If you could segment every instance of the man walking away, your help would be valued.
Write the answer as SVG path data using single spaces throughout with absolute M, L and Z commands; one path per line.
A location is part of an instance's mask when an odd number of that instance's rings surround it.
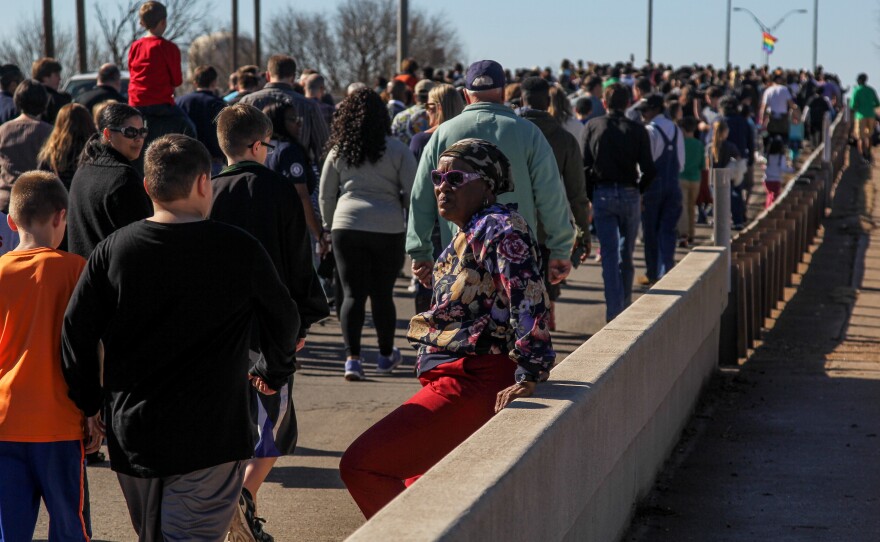
M 61 82 L 61 78 L 62 66 L 56 59 L 49 57 L 39 59 L 32 64 L 32 78 L 44 85 L 49 97 L 48 104 L 46 110 L 42 116 L 42 120 L 50 124 L 54 124 L 58 112 L 62 106 L 72 102 L 72 97 L 67 93 L 58 90 Z
M 521 83 L 523 105 L 521 116 L 535 124 L 545 136 L 553 151 L 575 225 L 579 228 L 576 248 L 581 262 L 586 260 L 590 252 L 589 215 L 590 202 L 587 196 L 582 157 L 575 137 L 547 112 L 550 102 L 550 85 L 545 79 L 538 77 L 528 77 Z M 539 220 L 537 234 L 541 255 L 542 271 L 545 281 L 545 286 L 550 297 L 550 329 L 555 331 L 555 302 L 560 296 L 561 288 L 559 284 L 551 284 L 547 279 L 550 252 L 545 243 L 546 237 L 543 226 Z
M 152 217 L 120 229 L 97 245 L 68 305 L 62 329 L 63 370 L 73 402 L 88 416 L 105 411 L 109 454 L 139 540 L 223 540 L 239 503 L 245 464 L 253 452 L 247 389 L 251 385 L 263 394 L 275 394 L 295 370 L 295 339 L 300 323 L 295 306 L 260 242 L 241 229 L 206 219 L 212 205 L 211 156 L 199 141 L 176 133 L 157 139 L 146 152 L 144 184 L 156 211 Z M 261 358 L 248 370 L 253 321 L 258 324 Z M 103 372 L 98 349 L 104 343 Z
M 24 79 L 23 74 L 17 66 L 12 64 L 5 64 L 0 67 L 0 125 L 17 117 L 19 113 L 14 103 L 14 94 L 17 87 Z
M 176 99 L 176 103 L 187 115 L 195 126 L 198 139 L 203 143 L 208 150 L 212 158 L 212 174 L 218 173 L 226 163 L 224 155 L 218 143 L 215 119 L 227 104 L 216 93 L 218 78 L 218 73 L 213 66 L 197 66 L 193 73 L 193 84 L 196 89 L 192 92 Z
M 392 135 L 401 140 L 404 144 L 409 145 L 413 137 L 429 128 L 429 122 L 426 107 L 430 90 L 434 87 L 434 82 L 424 79 L 415 84 L 414 104 L 408 108 L 393 117 L 391 127 Z
M 599 241 L 606 308 L 606 321 L 610 321 L 631 304 L 634 274 L 633 253 L 639 226 L 640 196 L 650 185 L 656 173 L 649 137 L 645 127 L 626 118 L 624 112 L 629 103 L 629 92 L 622 84 L 613 84 L 605 89 L 604 107 L 608 109 L 608 114 L 590 121 L 585 128 L 584 167 L 590 182 L 594 187 L 594 223 Z
M 76 97 L 75 102 L 85 106 L 91 113 L 96 105 L 105 101 L 111 100 L 122 103 L 127 103 L 127 99 L 120 93 L 121 87 L 121 73 L 118 67 L 114 64 L 107 63 L 101 66 L 98 72 L 97 79 L 97 84 L 95 88 L 84 92 Z
M 570 223 L 568 205 L 553 153 L 545 137 L 534 124 L 517 116 L 514 111 L 504 105 L 505 74 L 501 65 L 491 60 L 481 60 L 472 64 L 467 71 L 465 96 L 469 104 L 459 116 L 440 124 L 423 151 L 413 186 L 407 234 L 406 248 L 413 260 L 412 269 L 415 276 L 425 285 L 430 284 L 433 249 L 431 237 L 435 221 L 439 219 L 430 171 L 437 169 L 440 153 L 458 141 L 468 138 L 485 139 L 496 145 L 510 159 L 512 175 L 516 179 L 514 192 L 501 195 L 499 202 L 516 203 L 519 211 L 534 232 L 540 219 L 547 235 L 546 245 L 550 252 L 548 277 L 552 285 L 559 283 L 569 274 L 572 265 L 570 259 L 574 238 L 574 229 Z M 441 245 L 448 245 L 457 226 L 439 218 Z
M 329 137 L 329 127 L 322 116 L 317 103 L 294 91 L 293 84 L 296 79 L 296 62 L 292 57 L 284 55 L 274 55 L 269 58 L 266 75 L 269 82 L 261 89 L 244 96 L 238 103 L 249 104 L 261 111 L 270 103 L 285 102 L 292 103 L 296 111 L 296 115 L 302 119 L 300 131 L 300 143 L 310 152 L 310 159 L 316 164 L 321 163 L 324 152 L 324 147 Z
M 864 72 L 857 76 L 857 85 L 853 90 L 849 105 L 853 113 L 858 150 L 866 164 L 871 162 L 871 141 L 876 125 L 876 109 L 880 104 L 876 91 L 866 84 L 868 77 Z
M 664 115 L 665 105 L 662 95 L 654 94 L 641 103 L 640 108 L 651 143 L 652 156 L 656 170 L 656 176 L 647 191 L 644 192 L 642 208 L 642 222 L 647 276 L 640 278 L 639 283 L 644 286 L 651 286 L 673 267 L 677 237 L 677 224 L 682 211 L 682 195 L 678 179 L 685 163 L 684 138 L 676 125 Z

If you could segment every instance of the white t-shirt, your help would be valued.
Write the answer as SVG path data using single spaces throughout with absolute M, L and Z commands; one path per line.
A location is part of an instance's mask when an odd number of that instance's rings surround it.
M 794 101 L 791 93 L 787 87 L 782 85 L 774 84 L 765 90 L 762 100 L 762 105 L 767 105 L 772 116 L 776 117 L 787 114 L 788 109 L 788 101 Z

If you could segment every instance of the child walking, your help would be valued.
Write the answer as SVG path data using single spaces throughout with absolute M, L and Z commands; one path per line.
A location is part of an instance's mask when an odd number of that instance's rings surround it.
M 61 328 L 65 309 L 86 262 L 82 257 L 57 250 L 64 236 L 66 224 L 67 192 L 60 180 L 49 172 L 31 171 L 20 175 L 11 191 L 8 225 L 19 234 L 20 242 L 14 250 L 0 257 L 0 481 L 0 539 L 12 541 L 33 539 L 41 499 L 45 502 L 49 517 L 49 540 L 88 540 L 91 534 L 88 506 L 83 497 L 85 481 L 84 454 L 97 451 L 104 435 L 97 408 L 86 418 L 69 398 L 61 362 Z
M 705 167 L 705 146 L 695 135 L 698 125 L 697 119 L 693 117 L 684 117 L 678 123 L 685 135 L 685 162 L 683 170 L 679 174 L 679 183 L 683 195 L 684 209 L 680 216 L 678 225 L 679 241 L 679 247 L 686 248 L 693 242 L 695 233 L 696 213 L 697 198 L 699 194 L 702 171 Z
M 784 143 L 780 137 L 773 137 L 769 145 L 767 159 L 763 181 L 766 193 L 765 209 L 770 207 L 775 201 L 781 191 L 782 177 L 783 173 L 791 173 L 794 171 L 788 164 L 786 160 Z

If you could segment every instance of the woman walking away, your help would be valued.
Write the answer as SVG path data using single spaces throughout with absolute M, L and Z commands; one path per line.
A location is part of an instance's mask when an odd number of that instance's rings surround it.
M 493 144 L 480 139 L 465 139 L 454 144 L 439 155 L 438 169 L 431 172 L 440 216 L 456 224 L 460 230 L 433 266 L 434 302 L 429 310 L 412 318 L 407 339 L 418 348 L 417 372 L 423 388 L 402 405 L 361 435 L 343 455 L 340 465 L 341 478 L 364 515 L 369 518 L 517 397 L 530 397 L 539 381 L 546 380 L 555 358 L 547 325 L 549 301 L 542 277 L 538 246 L 523 217 L 510 205 L 496 204 L 497 195 L 514 191 L 508 158 Z M 423 284 L 430 284 L 432 271 L 428 269 L 418 277 Z
M 50 171 L 56 174 L 69 191 L 72 179 L 77 169 L 80 156 L 86 144 L 93 134 L 97 131 L 90 112 L 82 105 L 74 103 L 62 106 L 58 112 L 53 130 L 38 156 L 38 168 L 43 170 Z
M 741 158 L 738 148 L 728 140 L 729 128 L 724 120 L 718 119 L 712 125 L 712 137 L 709 149 L 709 168 L 723 169 L 728 167 L 732 160 L 737 160 Z M 741 230 L 745 224 L 745 204 L 741 187 L 742 175 L 739 175 L 739 184 L 732 178 L 730 183 L 731 197 L 731 214 L 734 230 Z
M 340 316 L 346 356 L 344 377 L 348 380 L 363 380 L 365 376 L 361 351 L 361 337 L 365 319 L 365 305 L 369 297 L 379 345 L 377 373 L 389 373 L 403 361 L 400 351 L 393 345 L 396 322 L 396 311 L 393 299 L 393 287 L 404 260 L 405 227 L 404 210 L 408 206 L 417 164 L 409 148 L 391 135 L 389 118 L 384 104 L 378 94 L 368 89 L 360 89 L 341 102 L 334 119 L 328 144 L 329 152 L 322 171 L 319 190 L 319 203 L 325 229 L 331 230 L 331 244 L 344 292 Z

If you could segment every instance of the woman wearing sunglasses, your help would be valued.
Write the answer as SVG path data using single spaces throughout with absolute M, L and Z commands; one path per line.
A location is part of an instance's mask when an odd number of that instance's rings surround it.
M 329 152 L 322 170 L 319 191 L 319 203 L 325 230 L 331 231 L 331 245 L 345 295 L 339 313 L 346 353 L 344 378 L 354 381 L 365 379 L 361 351 L 361 339 L 365 318 L 365 305 L 369 297 L 379 346 L 376 371 L 388 374 L 402 362 L 401 352 L 393 345 L 396 322 L 396 311 L 393 299 L 394 284 L 403 264 L 405 235 L 404 208 L 408 208 L 411 189 L 417 164 L 408 147 L 391 135 L 389 117 L 382 99 L 371 89 L 360 89 L 342 101 L 335 115 L 328 144 Z
M 433 270 L 434 294 L 431 309 L 412 318 L 407 339 L 419 349 L 416 370 L 423 388 L 401 406 L 365 432 L 345 451 L 340 464 L 341 476 L 356 503 L 368 519 L 514 399 L 531 396 L 538 382 L 546 380 L 555 358 L 547 325 L 549 300 L 542 279 L 538 247 L 523 217 L 516 212 L 515 206 L 496 203 L 497 195 L 514 190 L 509 161 L 495 145 L 479 138 L 459 141 L 439 155 L 438 168 L 431 175 L 440 216 L 458 226 L 458 232 L 437 260 Z M 425 285 L 431 282 L 428 272 L 419 278 Z
M 87 259 L 98 243 L 118 229 L 133 222 L 152 216 L 153 212 L 152 205 L 143 187 L 143 175 L 131 165 L 141 154 L 147 132 L 141 113 L 127 104 L 112 103 L 103 110 L 98 120 L 98 132 L 91 137 L 81 154 L 79 166 L 71 181 L 68 217 L 68 239 L 70 251 Z

